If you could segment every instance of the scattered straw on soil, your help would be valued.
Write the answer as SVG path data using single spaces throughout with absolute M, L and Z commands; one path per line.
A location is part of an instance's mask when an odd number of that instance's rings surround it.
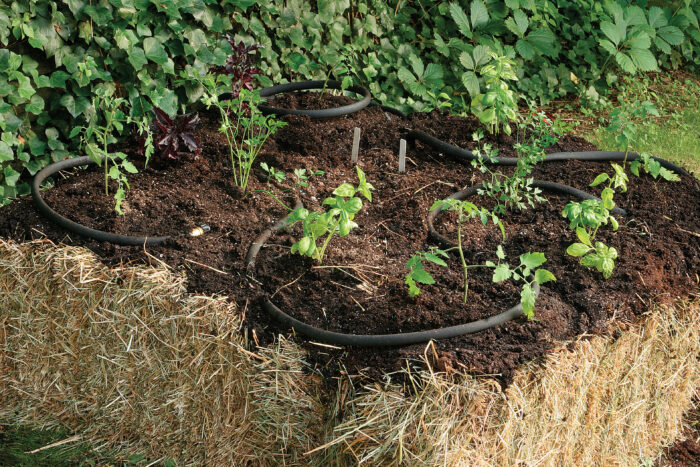
M 240 320 L 234 306 L 225 298 L 187 295 L 183 277 L 162 267 L 105 268 L 88 250 L 39 242 L 19 245 L 0 241 L 0 419 L 47 426 L 63 425 L 94 446 L 106 445 L 133 454 L 143 453 L 152 461 L 170 458 L 182 465 L 316 465 L 362 463 L 369 465 L 635 465 L 656 459 L 663 448 L 677 437 L 696 388 L 700 387 L 700 299 L 679 302 L 673 307 L 655 307 L 640 325 L 621 327 L 616 338 L 595 336 L 561 347 L 544 360 L 519 370 L 512 385 L 503 391 L 494 380 L 426 371 L 392 379 L 409 382 L 358 386 L 358 378 L 345 376 L 331 389 L 307 366 L 302 348 L 282 338 L 273 346 L 252 353 L 240 332 Z

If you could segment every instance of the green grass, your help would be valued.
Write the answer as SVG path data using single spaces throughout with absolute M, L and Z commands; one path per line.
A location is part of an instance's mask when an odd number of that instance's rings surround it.
M 678 164 L 700 176 L 700 80 L 686 77 L 679 79 L 670 74 L 659 74 L 652 79 L 647 77 L 631 84 L 629 88 L 621 93 L 629 92 L 627 99 L 643 101 L 647 100 L 655 104 L 659 111 L 660 117 L 653 117 L 638 123 L 640 130 L 638 140 L 632 144 L 631 150 L 637 152 L 645 152 Z M 614 150 L 613 136 L 601 125 L 593 130 L 588 136 L 589 140 L 603 150 Z

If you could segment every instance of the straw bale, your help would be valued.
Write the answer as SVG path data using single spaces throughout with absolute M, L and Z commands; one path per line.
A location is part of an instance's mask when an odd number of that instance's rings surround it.
M 513 384 L 502 392 L 494 381 L 465 376 L 437 374 L 430 370 L 410 377 L 410 385 L 371 385 L 358 392 L 348 404 L 349 414 L 344 422 L 336 426 L 333 439 L 321 448 L 339 450 L 347 460 L 372 465 L 462 465 L 466 466 L 637 465 L 653 461 L 680 433 L 683 413 L 691 407 L 693 394 L 700 385 L 700 300 L 679 302 L 675 307 L 656 307 L 640 326 L 630 326 L 617 338 L 595 337 L 581 340 L 572 346 L 562 346 L 542 362 L 532 364 L 518 371 Z
M 252 459 L 256 464 L 292 463 L 296 455 L 289 446 L 308 447 L 322 410 L 314 394 L 299 347 L 285 341 L 257 356 L 248 350 L 240 332 L 240 319 L 233 304 L 224 298 L 187 295 L 184 276 L 160 267 L 126 267 L 109 270 L 84 248 L 58 247 L 46 242 L 19 245 L 1 242 L 0 253 L 0 417 L 23 423 L 66 426 L 92 443 L 122 448 L 130 454 L 146 454 L 151 460 L 171 458 L 182 464 L 230 464 Z M 270 422 L 275 410 L 287 415 L 284 425 L 271 427 Z

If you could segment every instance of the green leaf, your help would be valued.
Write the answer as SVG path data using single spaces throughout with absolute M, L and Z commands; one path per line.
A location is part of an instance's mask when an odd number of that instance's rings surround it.
M 618 52 L 615 56 L 616 61 L 623 70 L 628 73 L 633 74 L 636 72 L 636 66 L 632 60 L 629 56 L 622 52 Z
M 494 271 L 492 279 L 494 283 L 501 282 L 510 279 L 512 275 L 512 271 L 507 263 L 502 263 L 497 265 Z
M 38 95 L 36 94 L 31 97 L 29 104 L 25 105 L 25 110 L 30 113 L 36 115 L 40 114 L 43 110 L 45 104 L 43 99 Z
M 354 196 L 355 192 L 355 190 L 354 186 L 349 183 L 343 183 L 343 184 L 336 188 L 333 192 L 334 195 L 349 198 Z
M 530 285 L 526 283 L 523 286 L 521 292 L 521 304 L 524 314 L 528 319 L 532 319 L 534 316 L 536 297 L 534 291 Z
M 435 254 L 427 252 L 424 256 L 426 260 L 427 260 L 437 265 L 446 267 L 447 263 L 441 258 Z
M 680 29 L 675 26 L 666 26 L 658 29 L 657 34 L 659 36 L 667 42 L 672 45 L 678 46 L 683 42 L 684 38 L 684 34 Z
M 473 59 L 471 55 L 466 51 L 462 51 L 459 57 L 460 63 L 461 63 L 463 67 L 467 68 L 469 70 L 475 70 L 475 64 Z
M 579 257 L 584 255 L 592 249 L 590 247 L 582 243 L 573 243 L 568 247 L 566 251 L 570 256 Z
M 8 144 L 3 141 L 0 141 L 0 163 L 2 162 L 6 162 L 14 160 L 14 154 L 12 149 Z
M 471 28 L 469 24 L 469 20 L 466 14 L 457 2 L 452 2 L 449 6 L 450 15 L 457 25 L 459 31 L 465 36 L 470 39 L 472 38 Z
M 417 282 L 424 284 L 430 285 L 435 283 L 434 279 L 428 272 L 421 268 L 416 268 L 411 271 L 411 277 Z
M 539 269 L 535 271 L 535 279 L 539 285 L 552 281 L 556 281 L 556 277 L 549 271 L 545 269 Z
M 129 63 L 133 66 L 133 68 L 137 71 L 141 70 L 148 62 L 145 54 L 143 49 L 139 47 L 133 47 L 129 53 L 128 56 Z
M 592 247 L 592 243 L 590 237 L 588 233 L 585 229 L 581 227 L 577 227 L 576 229 L 576 233 L 579 240 L 584 244 Z
M 522 58 L 526 60 L 530 60 L 534 57 L 536 52 L 534 48 L 528 41 L 523 39 L 519 39 L 516 43 L 515 48 Z
M 472 29 L 475 29 L 479 26 L 488 22 L 489 18 L 488 11 L 486 6 L 482 0 L 473 0 L 471 4 L 470 11 L 471 17 Z
M 137 168 L 130 162 L 125 160 L 121 164 L 125 171 L 129 173 L 134 174 L 138 173 L 138 172 Z
M 610 178 L 608 174 L 606 173 L 600 173 L 589 186 L 594 187 L 606 181 Z
M 608 21 L 604 21 L 600 23 L 600 28 L 605 35 L 617 46 L 618 46 L 624 37 L 621 37 L 617 27 L 613 24 Z
M 146 57 L 151 60 L 160 65 L 162 65 L 168 60 L 168 55 L 162 43 L 156 38 L 152 37 L 149 37 L 143 40 L 143 49 Z
M 441 65 L 431 63 L 426 67 L 422 78 L 426 84 L 430 87 L 434 89 L 442 87 L 443 69 Z
M 16 171 L 10 166 L 6 166 L 3 171 L 5 178 L 5 184 L 11 187 L 15 187 L 18 180 L 20 176 L 20 173 Z
M 524 254 L 520 255 L 520 260 L 521 264 L 527 267 L 527 268 L 534 269 L 546 262 L 546 259 L 544 253 L 538 252 L 533 252 L 531 253 L 529 252 Z
M 642 71 L 658 71 L 658 65 L 656 59 L 652 53 L 647 49 L 633 48 L 629 50 L 629 55 L 632 61 L 637 68 Z

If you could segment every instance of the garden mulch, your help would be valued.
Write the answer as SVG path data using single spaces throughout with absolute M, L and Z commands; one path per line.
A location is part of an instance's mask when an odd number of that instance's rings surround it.
M 173 236 L 166 244 L 150 247 L 123 247 L 82 238 L 53 225 L 37 212 L 30 198 L 18 200 L 0 210 L 0 236 L 19 241 L 47 237 L 55 241 L 87 246 L 107 264 L 163 262 L 186 273 L 190 291 L 201 294 L 224 294 L 236 302 L 245 318 L 244 332 L 256 343 L 264 346 L 285 329 L 269 318 L 261 308 L 261 296 L 268 295 L 284 311 L 309 324 L 337 332 L 376 334 L 417 331 L 464 323 L 498 313 L 519 302 L 519 289 L 511 283 L 492 284 L 490 270 L 476 269 L 470 272 L 468 301 L 462 304 L 462 274 L 457 257 L 450 257 L 449 268 L 428 267 L 437 284 L 422 286 L 420 296 L 409 298 L 404 281 L 406 260 L 435 244 L 428 239 L 426 217 L 433 202 L 481 181 L 483 174 L 466 163 L 448 159 L 421 143 L 409 144 L 406 174 L 397 173 L 399 139 L 414 127 L 460 147 L 474 148 L 471 135 L 480 126 L 474 118 L 443 115 L 437 112 L 400 117 L 373 106 L 362 111 L 335 119 L 315 120 L 302 116 L 282 117 L 288 123 L 267 142 L 256 164 L 246 196 L 233 184 L 228 149 L 214 113 L 202 110 L 202 123 L 196 132 L 202 143 L 202 158 L 189 155 L 169 167 L 152 164 L 146 169 L 136 156 L 132 158 L 142 171 L 131 177 L 122 217 L 113 212 L 113 198 L 104 194 L 103 175 L 98 167 L 64 175 L 43 196 L 61 214 L 90 227 L 128 235 Z M 340 349 L 308 343 L 310 362 L 329 377 L 344 372 L 380 377 L 426 356 L 440 369 L 493 375 L 507 384 L 517 366 L 546 354 L 559 341 L 573 340 L 582 335 L 609 332 L 611 320 L 635 320 L 648 310 L 651 301 L 668 302 L 698 291 L 700 264 L 700 188 L 695 178 L 686 176 L 676 183 L 630 175 L 628 192 L 616 194 L 615 202 L 629 212 L 616 233 L 603 226 L 598 237 L 620 253 L 612 277 L 607 280 L 565 253 L 566 247 L 577 239 L 559 213 L 570 199 L 547 193 L 548 201 L 526 210 L 501 216 L 508 236 L 503 244 L 510 265 L 518 265 L 518 255 L 532 250 L 546 253 L 546 267 L 558 280 L 544 285 L 536 306 L 536 320 L 518 319 L 479 333 L 435 342 L 428 350 L 424 344 L 400 348 Z M 325 171 L 306 186 L 277 196 L 291 206 L 294 194 L 313 210 L 343 182 L 357 183 L 350 157 L 353 128 L 362 128 L 360 166 L 376 189 L 373 198 L 355 218 L 359 226 L 346 237 L 333 239 L 322 265 L 288 252 L 301 228 L 286 229 L 273 236 L 257 258 L 254 277 L 247 277 L 243 261 L 252 240 L 288 211 L 264 191 L 270 188 L 258 163 L 265 162 L 290 174 L 296 168 Z M 597 194 L 598 188 L 587 187 L 599 172 L 612 170 L 609 163 L 571 161 L 539 164 L 533 172 L 534 178 L 567 184 Z M 495 261 L 495 250 L 501 240 L 498 228 L 471 223 L 466 228 L 465 246 L 468 264 Z M 326 94 L 319 104 L 317 97 L 302 94 L 276 97 L 277 106 L 314 107 L 346 103 L 345 98 Z M 583 139 L 567 135 L 546 152 L 596 150 Z M 513 137 L 487 135 L 486 140 L 506 156 L 515 156 Z M 448 237 L 455 238 L 454 219 L 447 213 L 438 218 L 435 228 Z M 197 238 L 187 234 L 202 223 L 211 226 L 211 231 Z M 476 197 L 471 201 L 486 205 L 488 201 Z M 514 169 L 502 166 L 504 174 Z M 133 144 L 124 149 L 134 153 Z

